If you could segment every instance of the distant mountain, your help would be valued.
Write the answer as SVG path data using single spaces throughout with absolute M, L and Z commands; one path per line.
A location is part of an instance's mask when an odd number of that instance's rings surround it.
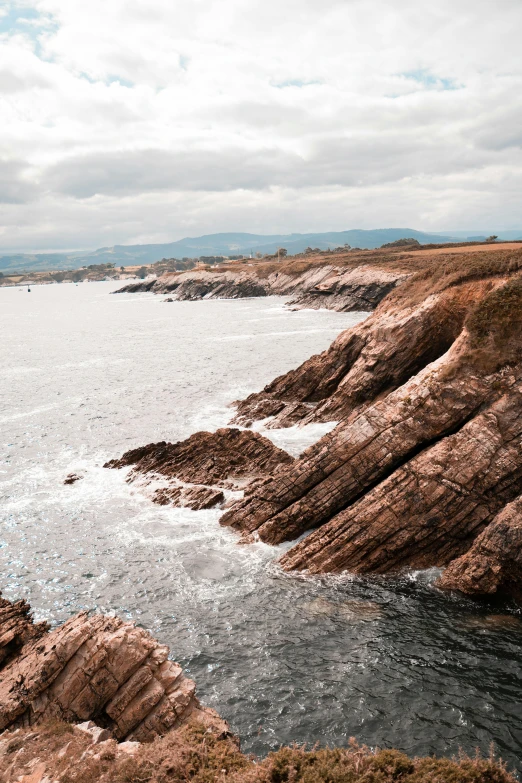
M 460 231 L 443 234 L 423 232 L 408 228 L 390 228 L 386 229 L 364 230 L 355 229 L 338 232 L 263 235 L 246 233 L 220 233 L 185 239 L 163 244 L 121 245 L 105 247 L 92 251 L 81 251 L 69 253 L 16 254 L 0 256 L 0 271 L 4 272 L 17 270 L 34 271 L 74 269 L 84 265 L 113 262 L 117 267 L 147 264 L 166 258 L 176 258 L 218 255 L 247 255 L 258 252 L 263 254 L 276 252 L 278 248 L 285 247 L 290 255 L 301 252 L 308 247 L 324 250 L 348 244 L 353 247 L 373 249 L 402 238 L 416 238 L 421 244 L 434 243 L 459 242 L 470 238 L 473 232 L 468 233 Z M 522 231 L 497 232 L 501 239 L 513 239 L 522 237 Z M 488 232 L 480 232 L 481 236 L 489 236 Z

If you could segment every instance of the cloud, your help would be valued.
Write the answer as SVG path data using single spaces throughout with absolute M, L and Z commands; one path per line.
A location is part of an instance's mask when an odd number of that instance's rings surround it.
M 30 182 L 26 176 L 27 170 L 27 166 L 23 161 L 15 160 L 5 160 L 0 159 L 0 204 L 15 204 L 20 205 L 25 204 L 33 200 L 36 196 L 39 189 L 34 183 Z
M 215 230 L 315 230 L 398 224 L 437 230 L 477 227 L 487 218 L 488 227 L 518 228 L 522 187 L 522 117 L 515 98 L 522 88 L 522 64 L 517 49 L 522 10 L 519 0 L 499 0 L 492 14 L 490 0 L 441 0 L 436 4 L 423 0 L 326 0 L 320 4 L 311 0 L 229 0 L 225 3 L 173 0 L 11 0 L 0 16 L 0 148 L 4 229 L 0 237 L 5 247 L 42 242 L 47 247 L 87 247 L 153 236 L 165 240 Z

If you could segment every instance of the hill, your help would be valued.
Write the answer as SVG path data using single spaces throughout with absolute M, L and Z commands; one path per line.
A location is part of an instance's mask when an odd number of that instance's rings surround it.
M 421 244 L 463 241 L 461 232 L 442 234 L 428 233 L 408 228 L 387 228 L 370 230 L 355 229 L 338 232 L 278 234 L 268 235 L 235 232 L 211 234 L 162 244 L 120 245 L 100 248 L 92 251 L 80 251 L 64 253 L 8 254 L 0 256 L 0 271 L 8 272 L 16 270 L 34 271 L 75 269 L 82 265 L 113 263 L 117 266 L 131 266 L 150 263 L 166 258 L 177 258 L 219 255 L 248 255 L 258 252 L 262 254 L 276 252 L 279 247 L 285 247 L 290 255 L 304 251 L 308 247 L 323 250 L 348 244 L 354 247 L 372 249 L 404 237 L 416 238 Z

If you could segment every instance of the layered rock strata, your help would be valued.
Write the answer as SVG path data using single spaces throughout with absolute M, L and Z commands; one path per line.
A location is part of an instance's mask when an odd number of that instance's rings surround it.
M 82 612 L 54 630 L 47 633 L 38 625 L 39 634 L 23 642 L 19 649 L 0 665 L 0 729 L 32 726 L 48 719 L 59 719 L 74 723 L 92 720 L 118 740 L 147 741 L 183 724 L 193 713 L 203 710 L 195 696 L 195 683 L 184 676 L 180 665 L 169 660 L 169 649 L 152 638 L 148 632 L 118 618 Z M 0 633 L 2 638 L 11 631 L 12 620 L 5 611 L 0 616 Z M 13 613 L 20 615 L 20 603 L 11 605 Z M 22 624 L 28 619 L 24 603 Z M 3 611 L 9 608 L 3 600 Z M 21 629 L 22 637 L 28 633 Z
M 445 377 L 445 362 L 441 360 L 426 368 L 400 389 L 343 422 L 300 457 L 291 468 L 283 470 L 260 487 L 249 492 L 221 518 L 221 524 L 230 526 L 246 534 L 254 533 L 265 542 L 275 544 L 296 538 L 311 528 L 320 526 L 356 500 L 374 485 L 392 473 L 417 452 L 461 426 L 489 399 L 496 394 L 489 382 L 471 369 L 449 385 Z
M 442 589 L 455 589 L 470 595 L 491 595 L 507 593 L 522 601 L 522 497 L 520 496 L 506 506 L 486 527 L 466 553 L 451 563 L 437 583 Z
M 346 267 L 330 264 L 317 266 L 306 264 L 304 271 L 288 272 L 286 264 L 276 265 L 276 269 L 266 274 L 256 266 L 233 270 L 219 269 L 213 271 L 199 270 L 167 274 L 155 280 L 137 282 L 126 285 L 116 293 L 124 292 L 131 293 L 149 291 L 159 294 L 168 294 L 170 301 L 210 299 L 230 299 L 260 297 L 274 295 L 293 297 L 290 306 L 296 308 L 325 308 L 340 311 L 371 311 L 396 285 L 407 277 L 407 273 L 369 266 L 363 264 Z
M 515 385 L 512 389 L 461 428 L 456 434 L 445 438 L 407 462 L 346 510 L 334 516 L 285 555 L 281 561 L 284 568 L 321 572 L 385 573 L 406 567 L 418 569 L 446 565 L 469 549 L 478 535 L 502 507 L 518 495 L 522 481 L 522 385 Z
M 277 378 L 262 390 L 237 403 L 237 412 L 233 422 L 247 426 L 256 420 L 271 416 L 276 416 L 270 427 L 290 426 L 296 422 L 327 421 L 346 419 L 355 409 L 389 393 L 403 384 L 428 364 L 443 355 L 451 346 L 461 331 L 466 311 L 460 304 L 457 296 L 432 295 L 419 306 L 403 305 L 390 311 L 385 308 L 385 303 L 369 318 L 351 329 L 341 333 L 326 351 L 312 357 L 295 370 Z
M 273 473 L 282 467 L 293 464 L 292 457 L 256 432 L 229 428 L 222 428 L 213 433 L 203 431 L 196 433 L 185 440 L 174 444 L 165 442 L 155 443 L 126 452 L 120 459 L 111 460 L 104 466 L 108 468 L 120 468 L 133 466 L 127 481 L 132 481 L 144 475 L 151 479 L 160 477 L 169 481 L 169 486 L 156 489 L 151 499 L 161 505 L 186 506 L 196 510 L 214 507 L 224 500 L 223 489 L 234 490 L 241 489 Z
M 8 661 L 12 659 L 27 642 L 40 638 L 49 628 L 45 622 L 35 624 L 30 613 L 30 606 L 24 599 L 13 603 L 3 598 L 0 592 L 0 668 L 6 665 Z
M 236 420 L 248 425 L 255 419 L 273 416 L 272 425 L 338 419 L 341 423 L 291 465 L 247 492 L 221 517 L 221 523 L 237 529 L 247 541 L 256 536 L 269 543 L 294 540 L 310 529 L 314 530 L 281 558 L 283 568 L 314 572 L 388 573 L 406 568 L 444 567 L 456 560 L 439 584 L 458 588 L 459 579 L 467 592 L 516 592 L 521 579 L 517 546 L 519 533 L 515 511 L 502 511 L 522 491 L 522 276 L 522 252 L 513 254 L 449 264 L 422 271 L 386 298 L 368 320 L 340 336 L 331 347 L 239 404 Z

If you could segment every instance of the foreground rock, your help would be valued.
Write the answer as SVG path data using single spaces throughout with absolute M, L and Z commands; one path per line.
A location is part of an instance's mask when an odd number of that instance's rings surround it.
M 522 329 L 522 251 L 471 257 L 464 256 L 441 257 L 392 292 L 369 319 L 343 334 L 326 350 L 239 404 L 236 420 L 245 423 L 271 415 L 275 426 L 311 421 L 340 420 L 338 426 L 299 458 L 290 469 L 282 469 L 258 487 L 253 486 L 220 520 L 241 532 L 246 540 L 257 537 L 272 544 L 295 539 L 310 529 L 316 528 L 281 558 L 282 567 L 316 573 L 348 571 L 360 573 L 387 573 L 407 568 L 444 567 L 469 552 L 469 558 L 450 568 L 440 584 L 468 590 L 489 593 L 493 571 L 499 574 L 494 590 L 513 595 L 519 592 L 521 577 L 517 552 L 518 528 L 510 513 L 508 526 L 501 510 L 520 495 L 522 484 Z M 490 575 L 470 577 L 471 569 L 481 562 Z
M 44 622 L 34 624 L 30 612 L 30 606 L 24 599 L 13 603 L 3 598 L 0 592 L 0 669 L 16 656 L 24 645 L 33 640 L 37 640 L 47 632 L 49 626 Z
M 154 503 L 187 506 L 194 509 L 210 508 L 224 501 L 222 488 L 234 490 L 240 489 L 274 472 L 283 466 L 291 465 L 294 461 L 291 456 L 257 433 L 233 428 L 222 428 L 213 433 L 203 431 L 194 434 L 184 441 L 176 443 L 159 442 L 126 452 L 120 459 L 112 460 L 104 465 L 108 468 L 120 468 L 133 466 L 128 478 L 131 482 L 140 476 L 159 477 L 170 481 L 169 487 L 155 490 L 153 497 Z
M 0 729 L 34 726 L 49 719 L 78 723 L 92 720 L 117 740 L 147 741 L 183 724 L 192 716 L 199 716 L 203 709 L 195 696 L 195 684 L 184 676 L 180 666 L 168 659 L 169 649 L 152 638 L 148 632 L 118 618 L 81 612 L 56 629 L 47 633 L 42 626 L 33 626 L 27 616 L 27 604 L 11 604 L 11 618 L 7 611 L 9 602 L 2 600 L 0 634 L 2 638 L 11 633 L 13 614 L 20 617 L 20 645 L 0 663 Z M 207 711 L 205 720 L 214 717 L 219 720 L 212 711 Z

